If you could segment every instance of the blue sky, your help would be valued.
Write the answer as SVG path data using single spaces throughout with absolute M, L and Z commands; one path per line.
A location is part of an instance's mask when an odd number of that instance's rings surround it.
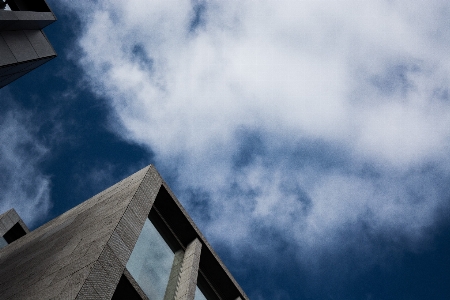
M 79 6 L 79 2 L 47 0 L 59 19 L 45 31 L 60 56 L 0 91 L 0 210 L 14 207 L 33 229 L 150 163 L 154 164 L 252 299 L 450 299 L 450 187 L 450 62 L 448 55 L 450 40 L 450 5 L 445 1 L 320 1 L 263 1 L 169 0 L 92 1 Z

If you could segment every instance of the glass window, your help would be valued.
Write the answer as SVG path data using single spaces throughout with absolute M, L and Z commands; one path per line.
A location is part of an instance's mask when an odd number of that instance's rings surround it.
M 8 244 L 4 238 L 0 236 L 0 249 L 6 246 L 7 244 L 8 246 Z
M 196 289 L 194 300 L 207 300 L 206 298 L 197 286 Z
M 127 264 L 126 267 L 135 280 L 150 300 L 163 300 L 170 273 L 174 258 L 174 254 L 149 219 L 147 219 L 142 230 Z

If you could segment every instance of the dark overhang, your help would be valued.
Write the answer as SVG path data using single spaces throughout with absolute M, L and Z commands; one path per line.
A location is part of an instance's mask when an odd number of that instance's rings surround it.
M 21 30 L 42 29 L 57 20 L 55 16 L 45 1 L 46 0 L 8 0 L 7 3 L 11 10 L 0 10 L 0 30 Z
M 43 64 L 56 57 L 56 53 L 42 30 L 46 26 L 56 21 L 56 17 L 44 0 L 0 0 L 0 89 Z

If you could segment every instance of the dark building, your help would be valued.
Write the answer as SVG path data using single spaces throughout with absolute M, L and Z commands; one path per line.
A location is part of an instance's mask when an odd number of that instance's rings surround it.
M 0 0 L 0 88 L 3 87 L 55 57 L 56 53 L 42 30 L 42 29 L 56 20 L 55 16 L 44 0 Z
M 0 266 L 0 299 L 116 299 L 183 300 L 243 300 L 248 298 L 227 269 L 153 166 L 149 166 L 125 179 L 44 225 L 30 232 L 13 209 L 0 216 Z

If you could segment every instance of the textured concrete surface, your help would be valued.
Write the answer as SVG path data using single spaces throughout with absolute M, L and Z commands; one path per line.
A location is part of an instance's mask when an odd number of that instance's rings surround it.
M 166 290 L 164 297 L 164 300 L 172 300 L 175 298 L 175 294 L 177 290 L 177 285 L 181 269 L 184 256 L 184 251 L 182 250 L 178 250 L 180 251 L 175 252 L 174 258 Z
M 0 294 L 3 299 L 76 299 L 94 298 L 99 299 L 110 299 L 121 276 L 130 251 L 117 233 L 117 228 L 128 227 L 120 224 L 128 223 L 129 215 L 132 210 L 130 204 L 136 205 L 142 202 L 140 198 L 143 192 L 137 193 L 145 176 L 150 177 L 156 172 L 153 168 L 147 167 L 83 203 L 0 250 Z M 158 181 L 152 178 L 156 187 L 152 198 L 156 197 Z M 146 205 L 149 211 L 152 203 L 151 198 L 147 198 Z
M 152 210 L 156 214 L 158 202 L 158 213 L 169 229 L 168 235 L 172 235 L 179 245 L 172 274 L 176 280 L 169 281 L 170 287 L 176 281 L 176 287 L 173 299 L 193 300 L 197 277 L 206 278 L 203 287 L 199 286 L 209 299 L 249 299 L 222 264 L 218 257 L 195 226 L 190 218 L 168 188 L 153 166 L 149 166 L 125 179 L 37 229 L 29 233 L 0 250 L 0 294 L 2 299 L 111 299 L 122 275 L 125 275 L 141 297 L 147 299 L 125 267 L 146 219 Z M 11 213 L 7 212 L 0 217 L 9 227 L 13 222 L 9 217 Z M 203 261 L 203 270 L 199 269 Z
M 125 267 L 151 208 L 161 185 L 162 179 L 153 167 L 148 167 L 124 180 L 135 179 L 135 190 L 129 191 L 127 196 L 131 198 L 127 203 L 106 244 L 93 266 L 76 299 L 111 299 L 113 294 L 122 274 L 124 273 Z
M 199 265 L 201 250 L 202 246 L 201 242 L 197 239 L 196 239 L 190 243 L 186 249 L 181 266 L 178 277 L 175 295 L 175 300 L 193 300 L 195 296 L 195 292 L 197 284 L 197 280 Z

